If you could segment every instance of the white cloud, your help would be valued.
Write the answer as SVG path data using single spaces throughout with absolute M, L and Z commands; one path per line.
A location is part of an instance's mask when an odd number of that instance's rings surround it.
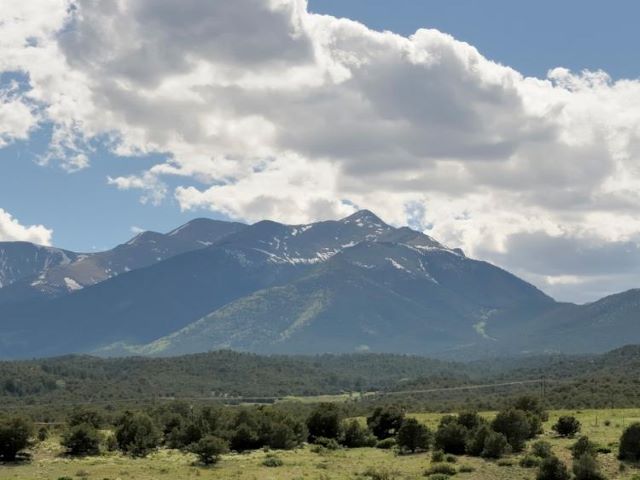
M 41 225 L 37 225 L 27 226 L 21 225 L 17 219 L 0 207 L 0 241 L 25 241 L 47 246 L 51 245 L 51 240 L 53 231 Z
M 348 213 L 356 205 L 373 209 L 392 222 L 428 225 L 433 235 L 474 255 L 493 260 L 553 290 L 560 284 L 574 293 L 600 275 L 617 288 L 637 286 L 628 272 L 560 272 L 546 261 L 535 267 L 527 260 L 522 238 L 547 238 L 540 248 L 551 249 L 565 238 L 594 250 L 588 259 L 565 252 L 576 261 L 610 258 L 607 245 L 638 245 L 640 222 L 636 216 L 640 203 L 640 80 L 611 80 L 604 72 L 573 73 L 559 67 L 543 79 L 523 77 L 519 72 L 488 60 L 472 46 L 435 30 L 420 30 L 410 37 L 373 31 L 356 22 L 308 13 L 304 0 L 237 0 L 230 2 L 151 0 L 106 0 L 102 2 L 59 0 L 11 3 L 11 27 L 4 24 L 0 70 L 28 72 L 30 89 L 16 100 L 39 107 L 38 113 L 56 126 L 49 159 L 61 161 L 67 170 L 87 167 L 90 139 L 100 136 L 120 155 L 166 154 L 167 160 L 135 175 L 108 179 L 119 189 L 141 189 L 143 202 L 159 203 L 169 192 L 167 176 L 183 184 L 173 192 L 183 209 L 206 207 L 236 217 L 251 220 L 267 217 L 296 223 Z M 637 263 L 637 247 L 616 252 L 628 265 Z

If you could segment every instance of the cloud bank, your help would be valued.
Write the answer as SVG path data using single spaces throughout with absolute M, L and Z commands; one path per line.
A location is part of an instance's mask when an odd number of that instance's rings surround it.
M 266 218 L 295 223 L 341 216 L 363 206 L 395 224 L 410 222 L 445 242 L 515 271 L 553 294 L 578 301 L 638 285 L 640 224 L 640 80 L 612 80 L 603 72 L 574 73 L 561 68 L 552 69 L 546 78 L 531 78 L 487 59 L 473 47 L 437 30 L 420 30 L 410 37 L 375 31 L 353 21 L 310 13 L 304 0 L 236 0 L 229 2 L 154 0 L 106 0 L 99 2 L 63 0 L 12 1 L 0 16 L 0 70 L 28 75 L 28 85 L 0 94 L 0 142 L 23 138 L 42 121 L 55 126 L 47 162 L 58 162 L 70 171 L 89 167 L 92 141 L 98 139 L 119 155 L 166 154 L 166 160 L 134 176 L 108 179 L 118 189 L 140 189 L 143 200 L 155 203 L 172 194 L 183 209 L 204 208 L 248 221 Z M 165 181 L 170 177 L 183 185 L 171 191 Z
M 19 223 L 19 221 L 0 207 L 0 241 L 25 241 L 47 246 L 51 245 L 51 240 L 53 231 L 41 225 L 25 226 Z

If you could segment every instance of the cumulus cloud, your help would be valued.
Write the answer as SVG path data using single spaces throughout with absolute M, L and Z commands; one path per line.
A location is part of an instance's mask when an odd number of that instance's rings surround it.
M 53 231 L 41 225 L 24 226 L 10 214 L 0 207 L 0 241 L 25 241 L 43 245 L 51 245 L 51 240 Z
M 230 2 L 151 0 L 106 0 L 99 2 L 64 0 L 36 0 L 10 3 L 11 27 L 2 22 L 0 70 L 26 72 L 29 88 L 13 100 L 37 106 L 37 114 L 55 127 L 50 156 L 71 170 L 87 167 L 90 140 L 100 138 L 118 155 L 164 154 L 167 159 L 136 175 L 108 179 L 119 189 L 141 189 L 143 201 L 158 203 L 172 193 L 183 209 L 206 208 L 248 221 L 268 217 L 293 223 L 343 215 L 359 206 L 374 209 L 391 222 L 417 224 L 444 241 L 475 255 L 497 262 L 564 296 L 599 277 L 617 288 L 637 286 L 628 266 L 638 264 L 640 188 L 640 80 L 612 80 L 603 72 L 574 73 L 561 68 L 551 70 L 546 78 L 529 78 L 508 67 L 490 61 L 473 47 L 437 30 L 420 30 L 408 37 L 372 30 L 354 21 L 309 13 L 305 0 L 237 0 Z M 171 193 L 167 177 L 182 184 Z M 561 251 L 566 261 L 548 261 Z M 36 120 L 25 121 L 27 132 Z

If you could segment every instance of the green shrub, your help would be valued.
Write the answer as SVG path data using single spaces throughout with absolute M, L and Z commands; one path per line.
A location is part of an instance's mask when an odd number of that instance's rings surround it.
M 196 443 L 192 445 L 190 449 L 192 453 L 196 454 L 201 462 L 206 465 L 211 465 L 217 463 L 219 460 L 221 455 L 229 451 L 228 441 L 212 435 L 206 435 Z
M 452 465 L 445 463 L 436 463 L 431 466 L 424 474 L 428 476 L 436 474 L 442 474 L 451 476 L 457 474 L 457 469 Z
M 429 475 L 429 479 L 432 480 L 448 480 L 450 477 L 450 475 L 438 473 L 433 474 Z
M 47 427 L 43 426 L 38 429 L 37 436 L 38 441 L 42 442 L 46 440 L 49 436 L 49 431 Z
M 630 461 L 636 461 L 640 460 L 640 423 L 634 423 L 625 429 L 620 439 L 618 459 Z
M 382 440 L 396 435 L 404 420 L 405 414 L 404 409 L 396 405 L 390 405 L 392 406 L 377 407 L 369 417 L 367 417 L 367 424 L 369 428 L 378 439 Z
M 340 444 L 334 439 L 333 438 L 317 437 L 315 440 L 315 444 L 328 450 L 337 450 L 340 448 Z
M 535 480 L 570 480 L 571 476 L 565 464 L 560 461 L 557 457 L 551 456 L 542 460 Z
M 307 425 L 310 442 L 317 443 L 316 439 L 321 438 L 336 439 L 340 438 L 342 415 L 337 405 L 330 403 L 324 403 L 317 406 L 312 412 L 307 419 Z
M 380 449 L 391 449 L 395 447 L 396 446 L 396 442 L 395 438 L 390 437 L 392 438 L 387 438 L 383 440 L 378 441 L 375 446 Z
M 582 436 L 571 446 L 572 456 L 575 460 L 581 457 L 586 454 L 590 456 L 595 457 L 597 453 L 597 445 L 589 440 L 588 436 Z
M 86 424 L 91 426 L 97 430 L 101 428 L 104 424 L 104 420 L 101 414 L 96 410 L 92 408 L 80 408 L 75 410 L 69 415 L 67 424 L 71 427 L 79 425 Z
M 446 455 L 445 457 L 445 461 L 448 463 L 457 463 L 457 457 L 453 455 Z
M 531 445 L 531 454 L 537 457 L 542 458 L 547 458 L 553 455 L 552 448 L 551 444 L 545 441 L 541 440 L 536 442 Z
M 498 413 L 492 424 L 493 431 L 503 434 L 514 452 L 518 452 L 522 451 L 525 445 L 526 440 L 530 437 L 531 428 L 532 428 L 526 413 L 522 410 L 511 409 Z
M 576 435 L 581 429 L 581 424 L 575 417 L 571 416 L 561 416 L 558 420 L 553 426 L 552 429 L 559 435 L 563 437 L 572 437 Z
M 484 447 L 481 456 L 484 458 L 488 458 L 497 459 L 508 453 L 511 449 L 506 437 L 503 434 L 495 432 L 491 432 L 485 437 Z
M 343 428 L 343 432 L 342 444 L 348 448 L 354 448 L 371 447 L 376 445 L 376 439 L 367 428 L 364 427 L 355 419 L 348 422 Z
M 433 463 L 437 463 L 444 462 L 445 456 L 444 452 L 441 450 L 434 450 L 432 453 L 431 458 L 431 462 Z
M 460 474 L 461 473 L 470 473 L 475 471 L 475 469 L 473 466 L 467 465 L 461 465 L 458 470 Z
M 9 462 L 15 461 L 19 453 L 31 446 L 31 438 L 34 432 L 34 428 L 33 424 L 30 420 L 20 417 L 15 417 L 0 421 L 0 459 Z
M 542 460 L 541 457 L 536 456 L 531 454 L 526 455 L 520 459 L 519 465 L 524 468 L 533 468 L 537 467 L 541 464 Z
M 99 455 L 100 437 L 99 433 L 93 425 L 85 423 L 81 423 L 72 426 L 65 431 L 60 442 L 62 446 L 66 448 L 67 454 L 76 456 L 87 455 Z
M 363 472 L 362 476 L 368 478 L 372 480 L 394 480 L 400 477 L 399 476 L 398 472 L 384 468 L 369 467 Z
M 284 462 L 277 456 L 272 454 L 268 454 L 264 460 L 263 459 L 262 465 L 268 467 L 279 467 L 284 465 Z
M 451 421 L 444 417 L 437 430 L 435 436 L 435 446 L 446 453 L 461 455 L 465 453 L 469 434 L 468 430 L 466 428 L 455 421 Z
M 405 451 L 409 451 L 413 453 L 417 451 L 425 451 L 429 449 L 432 437 L 431 431 L 424 425 L 423 425 L 413 418 L 407 418 L 404 421 L 398 431 L 396 439 L 398 447 Z
M 126 412 L 117 420 L 115 435 L 118 447 L 122 451 L 130 455 L 143 457 L 159 446 L 161 438 L 160 432 L 151 418 L 146 413 L 139 413 Z
M 600 471 L 597 461 L 594 456 L 587 453 L 579 457 L 573 464 L 573 472 L 576 480 L 606 480 L 604 476 Z

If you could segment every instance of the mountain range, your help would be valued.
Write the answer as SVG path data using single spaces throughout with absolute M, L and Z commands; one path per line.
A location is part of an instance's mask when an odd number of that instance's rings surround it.
M 312 353 L 383 352 L 460 357 L 476 357 L 487 354 L 563 352 L 574 353 L 605 351 L 640 339 L 640 290 L 632 290 L 585 306 L 558 302 L 523 280 L 494 265 L 469 258 L 460 249 L 450 248 L 425 234 L 407 227 L 393 228 L 370 211 L 363 210 L 343 219 L 296 226 L 264 221 L 249 225 L 198 218 L 168 233 L 143 232 L 126 243 L 106 252 L 87 254 L 17 242 L 0 243 L 0 358 L 21 358 L 81 352 L 108 356 L 139 355 L 164 356 L 227 349 L 264 353 L 308 354 Z

